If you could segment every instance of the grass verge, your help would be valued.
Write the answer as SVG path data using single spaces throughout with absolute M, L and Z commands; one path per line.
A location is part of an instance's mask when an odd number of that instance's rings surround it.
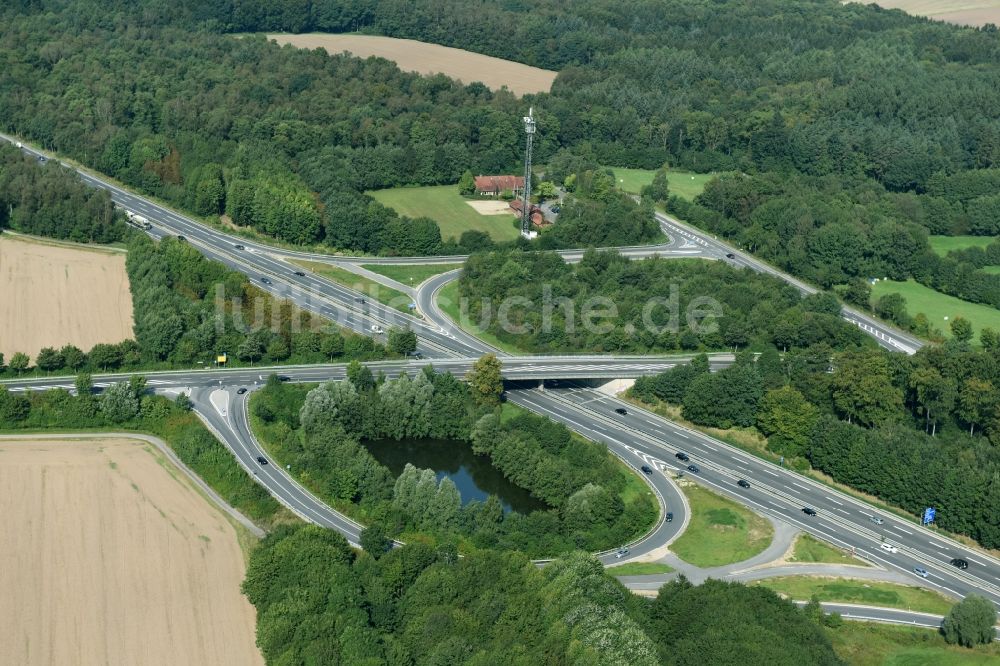
M 718 174 L 713 172 L 701 174 L 688 171 L 671 169 L 667 171 L 668 188 L 669 192 L 687 200 L 692 200 L 703 191 L 706 183 Z M 656 170 L 611 167 L 620 188 L 627 192 L 634 193 L 639 193 L 642 187 L 651 183 Z
M 427 264 L 399 265 L 365 264 L 361 266 L 368 270 L 381 274 L 402 284 L 414 287 L 433 276 L 462 267 L 462 263 L 454 263 L 450 264 Z
M 983 666 L 1000 663 L 1000 643 L 969 649 L 947 644 L 939 633 L 932 629 L 861 622 L 845 622 L 841 627 L 825 629 L 837 655 L 853 666 Z
M 751 584 L 765 587 L 795 600 L 809 600 L 814 594 L 822 602 L 834 602 L 860 604 L 945 615 L 956 602 L 935 592 L 919 587 L 874 581 L 812 576 L 786 576 L 755 581 Z
M 714 493 L 691 482 L 681 482 L 681 487 L 687 498 L 691 509 L 690 521 L 684 533 L 671 545 L 671 550 L 686 562 L 699 567 L 714 567 L 740 562 L 760 553 L 769 545 L 773 537 L 773 527 L 768 521 L 735 502 Z
M 608 573 L 614 576 L 634 576 L 643 575 L 666 574 L 676 571 L 668 565 L 658 562 L 633 562 L 609 568 Z
M 365 192 L 384 205 L 393 209 L 401 215 L 412 218 L 427 217 L 437 222 L 441 232 L 442 239 L 454 238 L 458 240 L 463 232 L 470 230 L 482 231 L 498 242 L 514 240 L 519 236 L 519 230 L 513 225 L 514 215 L 505 213 L 501 215 L 482 215 L 469 205 L 459 193 L 456 184 L 442 186 L 406 187 L 369 191 Z
M 806 533 L 801 533 L 794 544 L 792 556 L 788 558 L 788 562 L 805 563 L 829 563 L 862 566 L 871 566 L 862 560 L 858 559 L 839 549 L 825 543 Z
M 907 312 L 912 316 L 922 312 L 927 316 L 931 325 L 940 329 L 945 337 L 951 337 L 949 322 L 957 316 L 961 316 L 970 321 L 977 337 L 982 328 L 987 327 L 1000 330 L 1000 310 L 984 305 L 972 303 L 941 293 L 911 280 L 900 282 L 888 280 L 881 280 L 872 286 L 872 304 L 882 296 L 891 293 L 898 293 L 905 299 Z
M 382 303 L 407 314 L 414 314 L 407 306 L 414 300 L 404 293 L 376 282 L 368 278 L 339 267 L 319 262 L 314 262 L 303 260 L 292 260 L 295 264 L 340 285 L 359 292 Z
M 516 354 L 524 354 L 529 352 L 514 345 L 504 342 L 488 331 L 483 331 L 473 322 L 467 321 L 461 316 L 460 297 L 458 289 L 458 280 L 446 284 L 437 292 L 437 302 L 439 309 L 451 318 L 454 323 L 468 333 L 477 337 L 487 343 L 509 353 Z

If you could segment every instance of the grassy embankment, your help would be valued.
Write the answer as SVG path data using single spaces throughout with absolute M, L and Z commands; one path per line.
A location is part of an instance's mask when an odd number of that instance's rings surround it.
M 424 264 L 402 265 L 363 264 L 362 268 L 378 273 L 402 284 L 415 287 L 433 276 L 462 267 L 462 263 L 450 263 L 448 264 Z
M 632 576 L 662 574 L 672 573 L 674 569 L 668 565 L 658 562 L 633 562 L 617 566 L 613 566 L 607 570 L 610 575 L 617 576 Z
M 852 666 L 986 666 L 1000 663 L 1000 643 L 969 649 L 947 644 L 937 630 L 862 622 L 844 622 L 841 627 L 824 629 L 837 654 Z
M 822 602 L 834 602 L 858 604 L 893 608 L 944 615 L 949 611 L 956 601 L 924 588 L 876 581 L 810 576 L 786 576 L 755 581 L 751 584 L 766 587 L 795 600 L 809 600 L 814 594 Z
M 482 215 L 469 205 L 459 193 L 456 185 L 445 185 L 441 186 L 404 187 L 369 191 L 365 192 L 384 205 L 393 209 L 401 215 L 412 218 L 427 217 L 434 220 L 440 228 L 442 239 L 446 240 L 450 237 L 458 240 L 463 232 L 469 230 L 482 231 L 498 242 L 514 240 L 519 234 L 519 229 L 514 226 L 515 216 L 507 213 L 496 215 Z
M 667 175 L 668 189 L 671 194 L 675 194 L 683 199 L 692 200 L 703 191 L 705 184 L 718 174 L 708 173 L 702 174 L 680 170 L 668 170 Z M 656 170 L 611 167 L 620 188 L 627 192 L 634 193 L 639 193 L 642 187 L 651 183 Z
M 400 311 L 409 314 L 414 314 L 408 306 L 413 299 L 404 293 L 342 268 L 328 264 L 303 260 L 292 260 L 295 264 L 335 283 L 362 293 L 371 298 Z
M 714 567 L 743 561 L 763 551 L 770 543 L 773 537 L 773 527 L 768 521 L 739 504 L 692 483 L 683 483 L 681 487 L 687 498 L 691 511 L 690 521 L 686 530 L 670 547 L 684 561 L 699 567 Z
M 437 301 L 439 308 L 464 330 L 491 345 L 509 353 L 518 354 L 531 353 L 512 344 L 502 341 L 490 332 L 482 330 L 472 321 L 465 321 L 461 315 L 461 304 L 458 286 L 458 281 L 452 281 L 443 287 L 437 294 Z

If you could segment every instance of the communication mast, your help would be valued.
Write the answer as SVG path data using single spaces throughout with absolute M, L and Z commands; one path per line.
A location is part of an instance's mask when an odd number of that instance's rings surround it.
M 521 228 L 521 234 L 526 237 L 531 238 L 533 235 L 531 227 L 531 209 L 530 205 L 531 185 L 532 152 L 533 138 L 536 129 L 535 120 L 533 116 L 533 107 L 530 107 L 528 116 L 523 117 L 526 139 L 524 185 L 522 193 Z

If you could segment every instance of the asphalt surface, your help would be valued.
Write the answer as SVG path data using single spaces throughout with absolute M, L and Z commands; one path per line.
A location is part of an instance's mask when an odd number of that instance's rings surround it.
M 534 356 L 504 357 L 504 376 L 510 380 L 534 381 L 535 386 L 543 379 L 636 377 L 659 372 L 690 361 L 693 354 L 681 354 L 666 356 Z M 278 374 L 296 382 L 318 382 L 346 378 L 346 363 L 293 366 L 265 366 L 254 368 L 233 368 L 139 372 L 123 372 L 96 374 L 91 377 L 96 388 L 101 389 L 137 374 L 144 376 L 150 389 L 161 389 L 232 386 L 248 386 L 262 382 L 271 374 Z M 377 361 L 364 364 L 376 373 L 380 371 L 391 377 L 404 373 L 415 374 L 429 365 L 442 372 L 447 371 L 462 378 L 478 359 L 477 355 L 461 358 Z M 12 391 L 45 390 L 55 388 L 74 389 L 76 376 L 63 375 L 1 380 L 0 384 Z M 708 354 L 711 369 L 720 369 L 729 366 L 735 359 L 731 353 Z
M 354 545 L 359 545 L 362 526 L 336 511 L 317 498 L 292 478 L 289 471 L 271 462 L 253 434 L 248 422 L 247 405 L 250 392 L 241 395 L 231 388 L 195 388 L 190 395 L 193 404 L 202 420 L 231 451 L 241 466 L 272 494 L 277 500 L 303 520 L 338 531 Z M 266 459 L 268 464 L 262 464 L 258 458 Z
M 927 569 L 929 576 L 916 581 L 958 597 L 974 592 L 1000 602 L 1000 561 L 891 514 L 879 513 L 885 524 L 878 526 L 869 520 L 874 510 L 853 498 L 629 405 L 626 417 L 613 413 L 620 401 L 586 388 L 511 389 L 508 399 L 564 423 L 582 434 L 605 443 L 630 464 L 649 464 L 657 470 L 650 479 L 651 489 L 668 510 L 683 511 L 676 489 L 661 472 L 698 464 L 696 480 L 761 512 L 776 516 L 827 541 L 852 549 L 881 566 L 909 572 L 917 565 Z M 491 348 L 442 317 L 433 302 L 434 292 L 455 276 L 441 276 L 417 292 L 418 306 L 427 319 L 407 316 L 342 287 L 308 273 L 299 277 L 287 257 L 332 262 L 417 264 L 452 263 L 463 257 L 376 258 L 368 257 L 338 257 L 279 249 L 215 230 L 83 171 L 79 173 L 86 183 L 109 190 L 117 205 L 141 215 L 153 224 L 152 237 L 180 235 L 206 255 L 250 276 L 261 289 L 356 331 L 370 333 L 372 326 L 410 326 L 417 332 L 422 353 L 444 370 L 449 357 L 463 364 Z M 226 442 L 243 465 L 282 502 L 305 519 L 340 530 L 356 543 L 359 528 L 298 486 L 285 471 L 255 461 L 262 453 L 245 423 L 245 397 L 236 397 L 235 386 L 261 381 L 271 369 L 212 372 L 145 373 L 153 390 L 183 386 L 190 390 L 201 415 Z M 668 244 L 638 248 L 618 248 L 625 256 L 696 256 L 719 259 L 779 277 L 807 294 L 816 290 L 742 252 L 668 216 L 657 215 L 663 229 L 673 240 Z M 525 361 L 501 354 L 509 378 L 607 377 L 656 372 L 666 367 L 650 361 L 576 357 Z M 923 342 L 845 307 L 843 316 L 890 349 L 912 354 Z M 668 543 L 683 526 L 682 516 L 670 524 L 660 524 L 646 540 L 630 547 L 633 557 Z M 281 370 L 299 382 L 340 378 L 343 368 L 322 367 Z M 47 378 L 10 382 L 14 390 L 36 389 L 67 384 Z M 967 559 L 970 568 L 963 572 L 947 564 L 953 556 Z M 690 464 L 672 457 L 680 449 L 690 454 Z M 746 478 L 752 484 L 749 490 L 736 487 L 736 478 Z M 899 550 L 888 553 L 879 547 L 884 539 Z M 579 259 L 580 250 L 561 253 L 569 260 Z M 814 517 L 801 513 L 804 505 L 817 509 Z M 97 377 L 98 384 L 124 375 Z M 41 155 L 24 147 L 26 154 Z M 465 371 L 454 365 L 456 375 Z
M 658 469 L 668 473 L 682 472 L 688 477 L 765 515 L 773 516 L 827 542 L 856 553 L 860 557 L 885 568 L 907 574 L 914 582 L 956 598 L 975 593 L 985 596 L 1000 607 L 1000 560 L 964 545 L 938 532 L 891 513 L 880 511 L 851 496 L 788 469 L 753 456 L 723 442 L 668 421 L 648 411 L 586 387 L 563 387 L 524 391 L 526 398 L 511 392 L 511 401 L 532 403 L 538 411 L 576 422 L 576 428 L 613 436 Z M 955 557 L 969 562 L 968 570 L 960 570 L 949 563 Z M 926 579 L 913 572 L 919 566 L 928 572 Z M 749 489 L 736 485 L 740 478 L 749 482 Z M 682 451 L 690 460 L 681 461 L 675 455 Z M 700 469 L 696 474 L 686 469 L 692 463 Z M 814 516 L 804 514 L 806 506 L 817 511 Z M 616 408 L 628 409 L 625 417 L 614 412 Z M 872 516 L 882 519 L 882 524 L 873 523 Z M 883 542 L 896 550 L 883 550 Z

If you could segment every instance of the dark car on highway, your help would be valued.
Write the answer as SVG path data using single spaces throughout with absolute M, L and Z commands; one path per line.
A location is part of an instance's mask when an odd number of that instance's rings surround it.
M 963 570 L 967 569 L 969 565 L 968 561 L 964 559 L 959 558 L 955 558 L 950 561 L 951 565 Z
M 692 464 L 687 467 L 687 470 L 693 473 L 700 473 L 700 469 L 697 465 Z
M 684 461 L 688 461 L 689 457 L 686 453 L 682 452 L 679 452 L 675 454 L 675 456 L 678 460 Z
M 627 415 L 628 413 L 627 409 L 625 408 L 619 407 L 614 410 L 617 414 L 622 415 Z
M 241 244 L 236 244 L 234 247 L 235 249 L 240 250 L 245 250 L 245 246 Z
M 257 458 L 257 462 L 261 465 L 267 465 L 268 461 L 262 456 L 258 456 Z
M 260 280 L 263 284 L 269 285 L 273 283 L 271 281 L 269 278 L 265 277 L 261 277 Z
M 818 515 L 817 514 L 816 510 L 810 507 L 804 507 L 801 511 L 807 515 L 812 516 Z
M 186 237 L 182 235 L 179 235 L 176 237 L 178 241 L 186 241 Z
M 305 276 L 305 273 L 301 271 L 296 271 L 295 270 L 294 275 L 302 277 Z
M 287 382 L 291 380 L 291 377 L 283 375 L 278 375 L 278 380 L 282 382 Z
M 246 393 L 247 391 L 248 390 L 244 387 L 242 387 L 237 390 L 237 394 L 242 395 Z
M 726 256 L 726 258 L 731 259 L 735 258 L 735 255 L 732 253 L 728 253 L 724 256 Z
M 648 465 L 642 465 L 640 469 L 644 473 L 648 475 L 652 475 L 653 471 Z
M 738 479 L 737 485 L 742 488 L 750 488 L 750 483 L 744 479 L 740 479 L 739 481 Z
M 673 521 L 673 517 L 674 517 L 672 512 L 667 512 L 665 517 L 665 521 L 669 523 Z

